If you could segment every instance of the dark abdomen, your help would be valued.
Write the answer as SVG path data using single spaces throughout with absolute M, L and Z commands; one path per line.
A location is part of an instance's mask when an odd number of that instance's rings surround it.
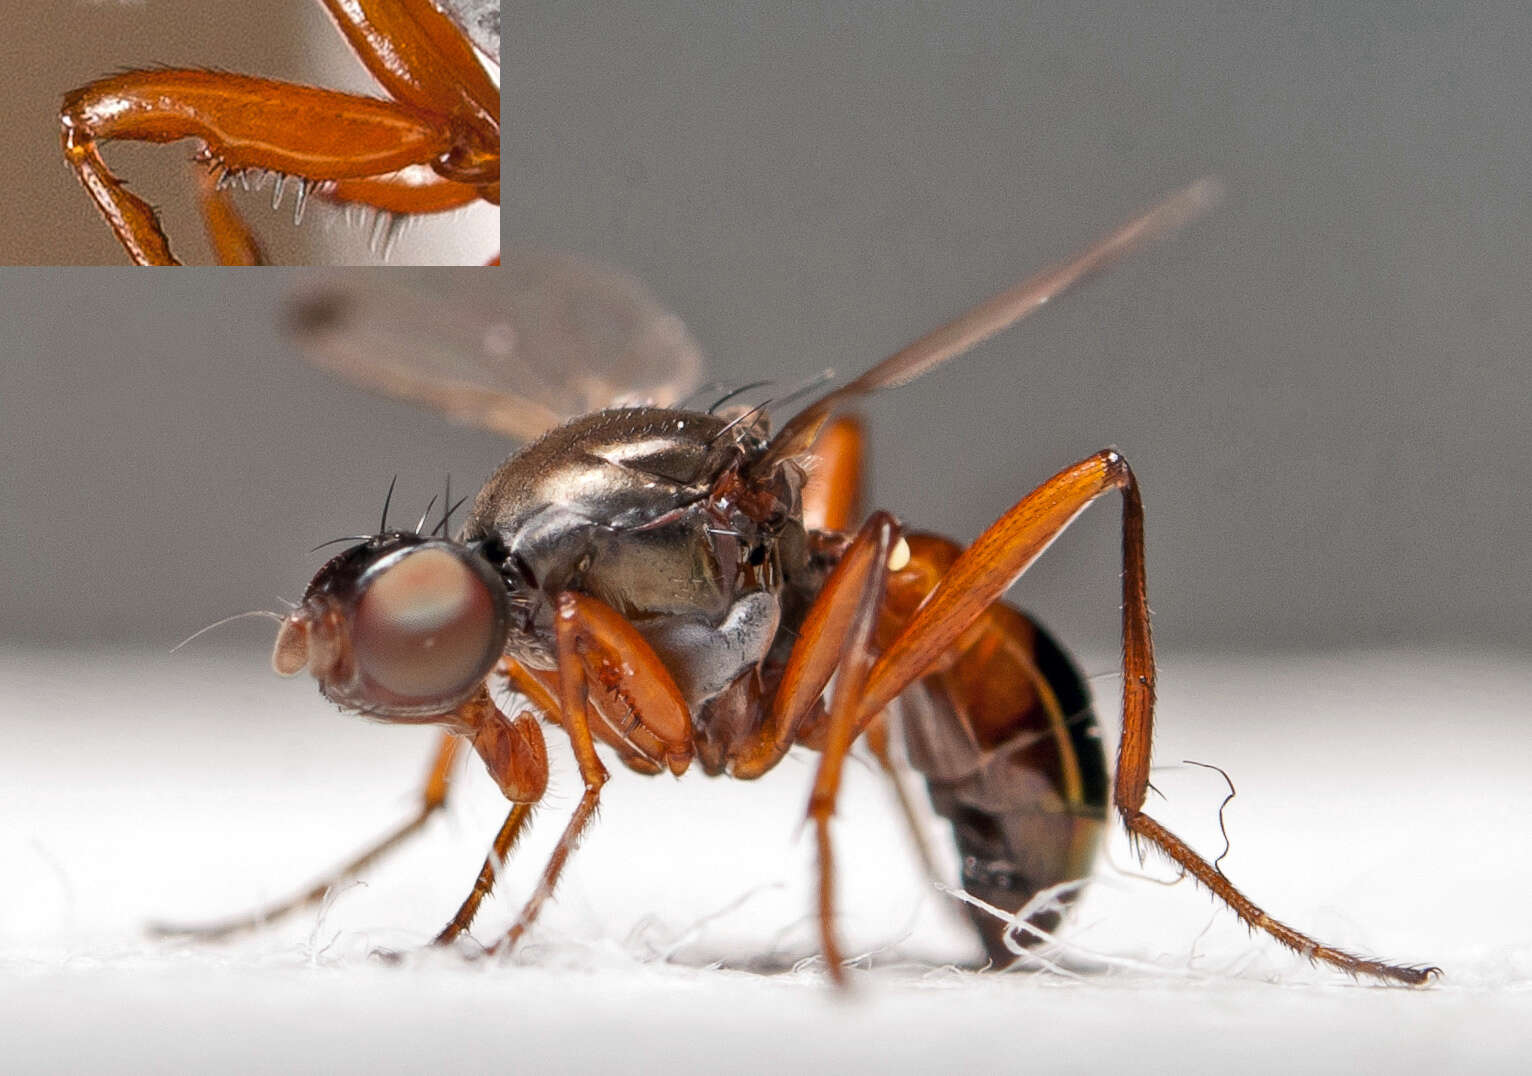
M 1108 785 L 1104 753 L 1082 675 L 1050 635 L 1021 612 L 997 602 L 957 642 L 938 669 L 905 692 L 900 701 L 909 759 L 925 779 L 935 810 L 952 824 L 960 860 L 960 881 L 966 892 L 1012 915 L 1037 894 L 1055 885 L 1088 877 L 1104 824 Z M 954 543 L 934 535 L 912 534 L 910 565 L 891 577 L 879 636 L 884 645 L 961 552 Z M 1004 923 L 971 905 L 968 910 L 992 960 L 1001 966 L 1016 959 L 1004 940 Z M 1028 917 L 1034 926 L 1051 931 L 1075 890 Z M 1035 943 L 1035 936 L 1021 930 L 1013 936 L 1022 946 Z

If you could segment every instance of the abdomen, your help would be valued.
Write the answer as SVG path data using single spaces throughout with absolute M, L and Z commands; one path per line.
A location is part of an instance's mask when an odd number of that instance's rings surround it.
M 1081 672 L 1046 631 L 1020 611 L 999 602 L 989 608 L 944 657 L 938 668 L 904 693 L 899 702 L 910 761 L 925 779 L 935 810 L 952 824 L 960 861 L 960 883 L 968 893 L 1012 915 L 1043 889 L 1088 876 L 1104 824 L 1109 783 L 1099 732 Z M 962 551 L 946 538 L 918 533 L 905 536 L 912 550 L 909 565 L 891 576 L 878 638 L 884 646 Z M 1016 959 L 1004 941 L 1004 923 L 971 905 L 969 912 L 991 958 L 999 966 Z M 1076 890 L 1072 890 L 1028 919 L 1044 931 L 1053 929 Z M 1013 937 L 1024 946 L 1037 938 L 1022 930 Z

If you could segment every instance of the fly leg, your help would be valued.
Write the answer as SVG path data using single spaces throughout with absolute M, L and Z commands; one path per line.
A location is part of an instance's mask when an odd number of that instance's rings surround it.
M 482 686 L 479 693 L 456 712 L 478 752 L 507 799 L 513 804 L 470 891 L 455 915 L 433 940 L 436 945 L 447 945 L 469 928 L 482 903 L 494 887 L 499 870 L 525 828 L 532 808 L 547 789 L 548 769 L 546 750 L 540 727 L 531 712 L 523 712 L 513 721 L 508 721 Z
M 388 234 L 397 218 L 450 211 L 475 203 L 481 198 L 481 189 L 445 179 L 422 167 L 380 176 L 331 181 L 315 192 L 326 202 L 341 206 L 360 206 L 375 210 L 373 238 L 386 246 Z M 209 241 L 219 265 L 267 265 L 270 260 L 213 171 L 199 166 L 195 169 L 199 207 Z M 273 181 L 284 184 L 286 176 Z
M 836 570 L 844 567 L 858 585 L 845 598 L 851 617 L 836 652 L 842 656 L 836 674 L 824 746 L 809 803 L 808 816 L 814 826 L 820 869 L 818 904 L 822 953 L 836 985 L 844 985 L 843 959 L 834 927 L 834 861 L 829 825 L 835 806 L 844 762 L 855 735 L 860 700 L 872 661 L 872 637 L 882 599 L 889 557 L 899 531 L 896 523 L 885 513 L 877 513 L 870 519 Z
M 838 676 L 829 716 L 824 727 L 822 753 L 807 813 L 815 829 L 820 869 L 818 902 L 822 951 L 834 981 L 843 983 L 841 951 L 833 929 L 834 862 L 829 827 L 844 761 L 857 731 L 855 725 L 863 682 L 871 663 L 871 639 L 881 601 L 890 553 L 898 539 L 899 526 L 887 512 L 874 513 L 847 548 L 806 615 L 767 718 L 756 736 L 743 744 L 729 763 L 729 773 L 739 778 L 756 778 L 777 764 L 797 738 L 805 723 L 820 713 L 819 702 L 832 675 Z
M 218 265 L 254 266 L 270 264 L 259 241 L 250 229 L 213 172 L 205 167 L 195 167 L 198 202 L 206 233 Z
M 691 722 L 687 706 L 672 676 L 646 641 L 621 615 L 595 598 L 566 591 L 557 598 L 555 628 L 561 718 L 573 748 L 585 788 L 536 888 L 507 934 L 491 951 L 507 951 L 517 944 L 551 896 L 561 874 L 595 812 L 609 774 L 595 752 L 589 709 L 595 700 L 621 733 L 639 727 L 656 736 L 664 748 L 664 760 L 677 776 L 686 769 L 691 757 Z
M 595 738 L 608 745 L 630 769 L 646 776 L 654 776 L 663 771 L 664 750 L 658 739 L 640 725 L 628 729 L 628 739 L 622 738 L 599 711 L 587 708 L 587 718 Z M 559 690 L 558 671 L 528 670 L 512 659 L 504 658 L 501 666 L 513 687 L 529 698 L 548 723 L 561 726 L 563 721 L 555 696 Z
M 866 435 L 862 422 L 852 414 L 831 417 L 819 433 L 810 451 L 812 459 L 802 496 L 805 525 L 812 531 L 847 532 L 861 516 L 865 490 Z M 924 832 L 919 813 L 890 757 L 886 716 L 869 727 L 865 740 L 889 783 L 922 870 L 932 880 L 939 878 L 931 848 Z
M 421 112 L 449 119 L 456 133 L 451 153 L 432 166 L 445 178 L 481 188 L 482 196 L 498 205 L 500 91 L 484 69 L 467 39 L 431 0 L 321 0 L 344 36 L 370 73 L 392 98 Z
M 820 432 L 810 451 L 812 459 L 802 497 L 805 526 L 811 530 L 848 532 L 861 517 L 865 478 L 865 432 L 861 421 L 854 416 L 844 415 L 830 420 Z
M 1353 956 L 1321 944 L 1270 917 L 1180 839 L 1142 811 L 1148 783 L 1155 675 L 1146 591 L 1142 501 L 1133 473 L 1121 455 L 1109 448 L 1065 469 L 1020 501 L 965 551 L 880 656 L 868 674 L 855 727 L 860 732 L 902 691 L 931 667 L 1082 510 L 1113 489 L 1123 497 L 1123 730 L 1116 773 L 1115 800 L 1123 824 L 1134 838 L 1149 843 L 1187 870 L 1253 928 L 1306 956 L 1352 974 L 1414 985 L 1428 981 L 1438 969 L 1398 966 Z
M 390 217 L 451 211 L 481 199 L 499 205 L 499 91 L 456 26 L 429 0 L 322 0 L 346 38 L 376 80 L 397 100 L 430 114 L 452 117 L 471 137 L 461 139 L 437 172 L 418 167 L 403 172 L 337 180 L 320 192 L 326 200 L 344 205 L 364 205 L 379 212 L 381 227 L 388 228 Z
M 457 734 L 444 731 L 438 744 L 415 815 L 303 892 L 250 914 L 202 926 L 155 924 L 149 928 L 154 935 L 192 937 L 202 940 L 219 939 L 268 924 L 301 909 L 318 903 L 340 882 L 359 873 L 398 847 L 423 828 L 430 817 L 444 806 L 447 800 L 452 767 L 462 743 Z
M 128 72 L 99 80 L 66 95 L 61 115 L 61 136 L 65 156 L 132 260 L 138 265 L 177 265 L 154 209 L 129 191 L 100 158 L 99 143 L 113 140 L 168 142 L 189 137 L 201 140 L 214 167 L 224 174 L 259 168 L 318 182 L 376 175 L 434 161 L 450 150 L 457 134 L 451 122 L 408 105 L 264 79 L 195 70 L 152 70 Z

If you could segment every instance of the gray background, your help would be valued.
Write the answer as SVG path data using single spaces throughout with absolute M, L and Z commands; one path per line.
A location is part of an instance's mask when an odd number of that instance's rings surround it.
M 822 6 L 757 14 L 657 3 L 534 6 L 509 23 L 504 230 L 511 237 L 590 253 L 633 270 L 689 322 L 724 380 L 799 379 L 828 364 L 851 373 L 1035 267 L 1071 252 L 1168 189 L 1213 171 L 1232 192 L 1217 213 L 956 365 L 872 403 L 875 503 L 966 540 L 1049 473 L 1105 444 L 1117 444 L 1139 470 L 1149 508 L 1150 595 L 1166 648 L 1336 647 L 1441 643 L 1524 650 L 1529 638 L 1526 482 L 1519 465 L 1529 399 L 1528 82 L 1525 71 L 1532 18 L 1520 9 L 1439 15 L 1392 5 L 1352 5 L 1311 17 L 1207 4 L 1163 9 L 1040 5 Z M 0 278 L 0 508 L 8 522 L 0 590 L 6 636 L 18 641 L 139 640 L 167 644 L 216 617 L 295 595 L 318 562 L 309 545 L 370 526 L 395 471 L 405 512 L 422 508 L 447 470 L 464 487 L 492 469 L 504 444 L 337 385 L 295 363 L 273 326 L 291 274 L 6 271 Z M 1117 511 L 1114 505 L 1085 515 L 1015 593 L 1089 654 L 1115 647 Z M 232 638 L 267 637 L 265 626 L 226 629 Z

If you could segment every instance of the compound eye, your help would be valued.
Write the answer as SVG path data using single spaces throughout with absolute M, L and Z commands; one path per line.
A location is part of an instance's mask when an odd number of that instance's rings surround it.
M 385 708 L 396 705 L 427 706 L 438 703 L 448 708 L 463 699 L 496 663 L 503 643 L 503 622 L 488 581 L 460 556 L 444 548 L 428 546 L 404 555 L 370 580 L 355 608 L 352 630 L 353 652 L 360 674 L 385 697 L 375 700 Z

